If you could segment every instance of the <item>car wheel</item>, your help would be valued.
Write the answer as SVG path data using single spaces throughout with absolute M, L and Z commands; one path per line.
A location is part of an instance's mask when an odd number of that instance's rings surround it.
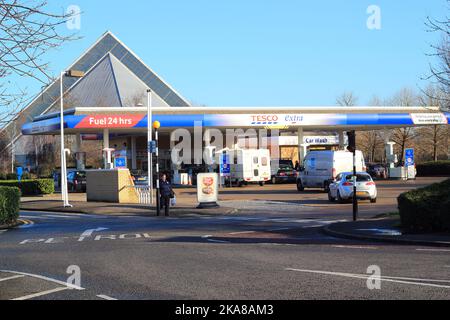
M 370 202 L 373 203 L 377 203 L 377 198 L 373 199 L 371 199 Z
M 325 183 L 324 181 L 324 192 L 327 193 L 330 191 L 330 184 L 327 180 Z
M 339 203 L 342 204 L 346 201 L 341 197 L 341 195 L 339 191 L 338 190 L 337 193 L 337 198 Z
M 261 187 L 265 186 L 265 182 L 259 182 L 259 184 Z
M 299 192 L 303 192 L 305 188 L 304 187 L 300 179 L 299 181 L 298 179 L 297 184 L 297 189 Z
M 332 198 L 331 191 L 329 191 L 328 194 L 328 198 L 330 202 L 335 202 L 336 200 L 333 196 Z

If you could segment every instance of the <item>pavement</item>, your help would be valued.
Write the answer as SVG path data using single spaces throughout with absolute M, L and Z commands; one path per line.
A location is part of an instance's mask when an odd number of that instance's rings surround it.
M 214 215 L 195 215 L 183 217 L 161 217 L 127 214 L 116 215 L 37 211 L 21 211 L 21 219 L 29 223 L 13 229 L 0 231 L 0 299 L 45 300 L 111 299 L 126 300 L 204 299 L 209 300 L 229 300 L 366 299 L 431 299 L 448 300 L 450 296 L 450 249 L 410 243 L 401 245 L 364 239 L 349 239 L 325 234 L 322 228 L 351 220 L 351 205 L 326 203 L 326 194 L 316 190 L 299 193 L 295 191 L 295 185 L 277 185 L 264 188 L 253 186 L 247 188 L 225 190 L 221 196 L 221 204 L 226 207 L 240 210 L 234 214 Z M 380 196 L 377 204 L 361 203 L 360 219 L 369 219 L 380 213 L 395 211 L 397 194 L 413 188 L 435 182 L 437 179 L 419 179 L 414 182 L 379 182 Z M 380 287 L 372 288 L 374 270 L 378 270 Z
M 101 202 L 93 202 L 71 201 L 72 207 L 67 208 L 63 207 L 60 200 L 39 200 L 37 201 L 31 201 L 21 202 L 20 209 L 24 211 L 40 211 L 53 212 L 72 213 L 95 214 L 100 214 L 116 216 L 125 215 L 156 216 L 156 206 L 142 205 L 116 204 Z M 193 215 L 221 215 L 232 214 L 236 212 L 236 209 L 224 207 L 199 209 L 195 207 L 185 206 L 176 206 L 171 208 L 169 215 L 179 217 Z M 164 215 L 164 209 L 160 212 Z
M 331 236 L 362 240 L 388 242 L 402 244 L 430 246 L 445 247 L 450 247 L 450 233 L 440 233 L 412 234 L 404 233 L 400 225 L 400 219 L 396 218 L 388 218 L 384 219 L 365 220 L 354 222 L 345 222 L 337 223 L 324 227 L 324 232 Z

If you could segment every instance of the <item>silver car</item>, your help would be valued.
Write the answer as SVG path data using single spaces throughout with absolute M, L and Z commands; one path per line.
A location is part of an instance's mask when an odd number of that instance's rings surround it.
M 330 202 L 338 201 L 339 203 L 343 203 L 353 198 L 354 187 L 353 180 L 353 173 L 349 172 L 345 172 L 338 175 L 335 181 L 333 181 L 330 185 L 328 196 Z M 376 203 L 377 199 L 377 190 L 376 185 L 372 178 L 368 173 L 362 172 L 358 172 L 357 175 L 356 185 L 357 189 L 357 199 L 368 200 L 372 203 Z

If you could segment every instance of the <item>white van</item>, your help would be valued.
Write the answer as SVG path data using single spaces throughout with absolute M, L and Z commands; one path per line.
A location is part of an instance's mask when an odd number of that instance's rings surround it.
M 235 150 L 230 150 L 226 151 L 227 154 L 234 155 L 234 160 L 230 166 L 230 176 L 228 180 L 237 185 L 241 186 L 250 183 L 258 183 L 262 186 L 271 179 L 271 164 L 270 151 L 267 149 L 237 149 Z
M 346 151 L 313 151 L 308 153 L 304 160 L 303 166 L 297 180 L 297 187 L 298 191 L 302 191 L 306 188 L 322 188 L 328 193 L 330 183 L 342 172 L 353 172 L 353 153 Z M 365 160 L 361 151 L 356 151 L 356 168 L 357 172 L 365 172 L 366 170 Z

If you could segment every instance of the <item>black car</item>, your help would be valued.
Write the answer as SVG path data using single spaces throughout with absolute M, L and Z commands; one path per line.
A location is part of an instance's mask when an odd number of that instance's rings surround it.
M 86 172 L 84 171 L 72 171 L 67 174 L 67 176 L 68 190 L 72 192 L 86 192 Z
M 298 174 L 296 170 L 294 168 L 293 164 L 291 160 L 279 160 L 279 163 L 277 167 L 276 165 L 276 161 L 272 161 L 271 166 L 272 175 L 271 176 L 271 180 L 272 184 L 283 183 L 296 183 L 297 176 Z
M 386 179 L 387 175 L 387 171 L 386 167 L 382 164 L 368 164 L 367 169 L 367 173 L 370 174 L 373 179 Z

